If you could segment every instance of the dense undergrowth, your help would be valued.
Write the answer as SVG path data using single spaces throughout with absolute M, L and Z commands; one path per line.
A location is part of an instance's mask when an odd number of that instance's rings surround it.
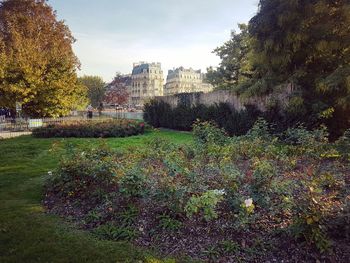
M 328 143 L 326 130 L 322 128 L 311 132 L 302 128 L 290 129 L 278 136 L 270 135 L 268 123 L 260 119 L 246 136 L 228 137 L 224 131 L 207 122 L 195 124 L 193 129 L 194 141 L 191 145 L 178 145 L 162 139 L 152 139 L 145 148 L 136 148 L 126 151 L 114 151 L 102 144 L 98 148 L 64 146 L 65 154 L 58 169 L 49 173 L 46 185 L 45 206 L 53 213 L 63 215 L 102 238 L 131 241 L 141 246 L 156 248 L 165 255 L 184 255 L 196 258 L 227 262 L 234 261 L 263 261 L 275 259 L 293 262 L 335 259 L 339 262 L 346 262 L 350 255 L 350 233 L 349 224 L 350 216 L 349 169 L 350 137 L 348 132 L 335 143 Z M 63 147 L 56 147 L 59 153 Z

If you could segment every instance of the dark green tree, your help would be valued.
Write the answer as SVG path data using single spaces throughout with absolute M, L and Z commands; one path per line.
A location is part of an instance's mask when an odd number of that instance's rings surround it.
M 219 88 L 231 89 L 246 97 L 267 95 L 277 91 L 288 89 L 292 91 L 292 95 L 289 99 L 289 104 L 281 106 L 286 124 L 291 123 L 303 122 L 310 128 L 323 124 L 327 125 L 334 136 L 340 135 L 346 128 L 350 127 L 350 0 L 311 0 L 307 1 L 297 0 L 260 0 L 258 13 L 250 21 L 247 27 L 241 26 L 241 34 L 232 33 L 232 39 L 214 51 L 223 59 L 218 69 L 209 69 L 208 78 L 210 82 Z
M 296 92 L 296 97 L 293 101 L 298 103 L 291 110 L 300 110 L 300 117 L 305 120 L 310 126 L 322 123 L 326 123 L 333 133 L 343 132 L 345 128 L 350 126 L 350 9 L 350 2 L 346 0 L 311 0 L 307 1 L 295 0 L 286 1 L 282 0 L 261 0 L 258 14 L 249 21 L 249 30 L 252 40 L 253 55 L 251 57 L 251 62 L 254 69 L 255 84 L 247 87 L 247 93 L 253 91 L 258 94 L 272 91 L 281 84 L 289 84 Z
M 250 78 L 252 73 L 249 58 L 249 54 L 251 51 L 250 38 L 248 30 L 248 26 L 244 24 L 239 24 L 240 33 L 237 33 L 233 30 L 231 34 L 231 39 L 222 46 L 216 48 L 213 52 L 221 58 L 221 62 L 218 68 L 209 67 L 206 77 L 207 77 L 207 81 L 213 85 L 218 89 L 235 89 L 241 82 L 245 81 Z

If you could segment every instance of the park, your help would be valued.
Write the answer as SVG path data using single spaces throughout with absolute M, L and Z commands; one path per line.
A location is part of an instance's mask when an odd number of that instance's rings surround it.
M 350 6 L 348 1 L 313 0 L 306 3 L 300 1 L 260 0 L 252 16 L 233 30 L 228 40 L 212 52 L 219 58 L 217 66 L 207 66 L 206 73 L 188 66 L 169 69 L 165 84 L 162 63 L 133 63 L 132 73 L 110 73 L 111 82 L 105 81 L 104 76 L 85 72 L 107 72 L 98 62 L 93 68 L 75 43 L 85 36 L 75 32 L 76 20 L 61 20 L 54 6 L 73 12 L 75 6 L 64 2 L 35 0 L 0 0 L 0 262 L 242 262 L 331 262 L 348 263 L 350 258 Z M 169 27 L 183 25 L 176 17 L 188 14 L 180 6 L 166 15 Z M 210 1 L 201 4 L 214 14 L 227 15 L 225 8 Z M 123 20 L 126 11 L 133 8 L 123 2 L 123 11 L 112 16 Z M 164 31 L 155 26 L 150 32 L 164 39 Z M 156 10 L 169 12 L 170 3 L 161 3 Z M 141 10 L 149 8 L 141 1 L 137 1 Z M 127 65 L 126 57 L 119 54 L 120 60 Z M 194 52 L 192 60 L 201 60 Z M 106 5 L 114 5 L 112 1 L 104 0 Z M 170 62 L 177 61 L 168 54 Z

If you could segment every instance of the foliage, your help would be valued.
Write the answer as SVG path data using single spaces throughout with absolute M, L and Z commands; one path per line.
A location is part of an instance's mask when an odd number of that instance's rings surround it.
M 90 149 L 88 148 L 83 151 L 70 147 L 67 148 L 67 153 L 65 158 L 61 160 L 59 169 L 48 177 L 48 186 L 51 192 L 59 194 L 61 196 L 71 200 L 88 198 L 100 200 L 112 189 L 113 189 L 115 174 L 114 170 L 116 165 L 113 160 L 111 151 L 103 145 L 102 145 L 96 149 Z
M 330 248 L 331 244 L 327 237 L 326 227 L 324 221 L 326 217 L 325 217 L 329 204 L 321 200 L 322 196 L 322 190 L 311 186 L 304 181 L 305 185 L 309 189 L 305 189 L 306 194 L 303 195 L 302 198 L 297 198 L 294 209 L 295 209 L 295 216 L 293 225 L 291 227 L 292 233 L 297 239 L 302 235 L 306 241 L 312 243 L 313 241 L 321 252 L 327 252 Z
M 209 221 L 216 218 L 218 216 L 215 210 L 215 209 L 219 202 L 223 201 L 223 197 L 224 193 L 218 190 L 211 190 L 206 192 L 199 196 L 192 196 L 189 200 L 187 204 L 186 203 L 185 211 L 189 217 L 200 212 L 201 211 L 203 212 L 203 216 L 205 220 Z
M 128 102 L 129 94 L 127 88 L 128 82 L 130 81 L 130 77 L 117 74 L 117 75 L 112 82 L 108 85 L 106 93 L 105 100 L 107 103 L 114 104 L 123 105 L 127 103 Z
M 233 109 L 226 103 L 222 103 L 210 106 L 200 105 L 193 106 L 180 103 L 176 108 L 172 108 L 169 104 L 161 101 L 153 100 L 145 105 L 144 110 L 144 117 L 145 121 L 154 127 L 161 127 L 187 131 L 191 130 L 193 124 L 196 120 L 213 122 L 226 131 L 230 135 L 243 135 L 252 127 L 257 119 L 262 113 L 253 106 L 247 105 L 245 110 L 237 111 Z
M 215 143 L 221 145 L 225 144 L 227 141 L 227 137 L 225 131 L 221 129 L 218 129 L 216 126 L 209 122 L 200 122 L 198 121 L 194 123 L 193 128 L 193 134 L 198 144 L 202 144 L 201 145 L 209 143 Z
M 92 106 L 95 108 L 99 107 L 100 105 L 103 101 L 105 94 L 106 89 L 105 86 L 106 86 L 102 78 L 98 76 L 88 76 L 84 76 L 79 78 L 79 82 L 85 87 L 87 91 L 88 97 Z
M 145 186 L 147 178 L 142 174 L 140 170 L 136 169 L 134 169 L 125 174 L 120 180 L 119 183 L 119 191 L 124 195 L 127 197 L 140 197 L 144 196 Z
M 206 75 L 207 81 L 213 85 L 218 89 L 231 89 L 238 86 L 238 84 L 250 77 L 251 73 L 250 67 L 249 63 L 250 63 L 248 55 L 251 50 L 250 37 L 248 30 L 248 26 L 244 24 L 239 24 L 238 26 L 241 33 L 236 33 L 234 30 L 231 34 L 231 39 L 222 46 L 215 49 L 214 53 L 220 57 L 221 61 L 219 67 L 215 69 L 210 66 Z
M 176 231 L 181 228 L 182 224 L 179 220 L 174 219 L 168 215 L 161 215 L 158 217 L 159 221 L 159 227 L 162 227 L 160 228 L 165 229 L 171 231 Z
M 100 138 L 113 137 L 124 137 L 136 135 L 144 133 L 145 126 L 143 122 L 131 120 L 124 120 L 122 119 L 114 120 L 101 120 L 79 121 L 69 121 L 58 124 L 49 124 L 48 126 L 44 127 L 37 128 L 33 130 L 33 136 L 38 138 L 67 137 L 85 137 L 83 138 L 92 137 Z
M 300 126 L 295 128 L 291 128 L 284 132 L 281 136 L 285 142 L 291 145 L 299 145 L 298 150 L 305 154 L 312 155 L 315 157 L 319 157 L 326 152 L 326 148 L 328 141 L 328 137 L 329 135 L 326 127 L 323 126 L 318 129 L 312 131 L 306 130 L 304 127 Z
M 272 181 L 276 176 L 277 172 L 273 164 L 269 162 L 264 160 L 263 161 L 257 160 L 253 165 L 254 168 L 252 184 L 251 186 L 253 194 L 259 198 L 265 195 L 268 195 L 271 190 Z
M 0 59 L 1 63 L 0 70 L 0 104 L 14 110 L 16 102 L 21 103 L 25 115 L 42 117 L 67 115 L 71 110 L 76 109 L 86 104 L 86 93 L 83 87 L 78 81 L 76 72 L 79 67 L 79 62 L 73 52 L 72 45 L 75 41 L 69 29 L 62 21 L 58 21 L 55 13 L 45 0 L 7 0 L 0 3 Z
M 350 129 L 349 129 L 345 131 L 344 135 L 339 138 L 336 142 L 337 150 L 340 152 L 344 159 L 349 160 L 350 162 Z
M 99 262 L 130 262 L 145 261 L 145 258 L 153 258 L 153 262 L 165 262 L 165 260 L 153 251 L 137 248 L 129 243 L 123 242 L 113 242 L 103 239 L 96 239 L 90 232 L 75 228 L 71 223 L 63 221 L 60 216 L 49 216 L 49 208 L 43 210 L 43 206 L 48 207 L 49 203 L 43 203 L 44 190 L 43 177 L 49 171 L 54 171 L 58 164 L 60 156 L 52 153 L 52 144 L 59 144 L 68 142 L 80 148 L 84 145 L 95 147 L 100 143 L 101 139 L 81 139 L 77 138 L 61 139 L 54 138 L 50 139 L 39 139 L 28 136 L 23 136 L 17 138 L 0 140 L 0 149 L 1 153 L 0 164 L 1 169 L 0 176 L 2 182 L 0 186 L 0 211 L 8 211 L 0 213 L 0 262 L 26 262 L 30 261 L 43 262 L 79 262 L 83 261 Z M 177 144 L 185 144 L 192 140 L 190 134 L 171 131 L 151 131 L 141 137 L 135 136 L 124 138 L 109 138 L 105 140 L 109 146 L 118 151 L 132 147 L 144 148 L 147 140 L 154 138 L 166 138 Z M 105 220 L 104 214 L 98 209 L 97 213 Z M 21 253 L 13 253 L 14 250 Z M 103 212 L 108 211 L 104 208 Z
M 346 0 L 335 1 L 323 0 L 313 0 L 306 3 L 302 1 L 260 0 L 258 13 L 250 20 L 247 26 L 239 25 L 241 31 L 239 34 L 233 33 L 230 40 L 214 51 L 222 60 L 218 69 L 209 69 L 208 79 L 218 88 L 230 89 L 245 97 L 257 97 L 275 93 L 281 89 L 292 92 L 286 105 L 280 106 L 279 110 L 287 127 L 292 127 L 296 122 L 304 123 L 308 128 L 312 129 L 322 124 L 327 126 L 331 135 L 332 139 L 339 137 L 350 125 L 349 83 L 350 45 L 350 31 L 349 27 L 350 15 L 350 3 Z
M 227 243 L 217 246 L 212 246 L 212 240 L 230 240 L 241 243 L 248 242 L 253 246 L 253 242 L 244 238 L 254 236 L 259 240 L 273 236 L 276 240 L 274 246 L 286 239 L 290 242 L 306 241 L 306 244 L 297 244 L 307 250 L 313 246 L 326 255 L 342 236 L 333 234 L 332 230 L 341 229 L 346 230 L 348 199 L 348 168 L 341 155 L 331 159 L 323 154 L 337 149 L 337 144 L 331 144 L 326 139 L 326 132 L 322 129 L 306 133 L 300 126 L 297 131 L 288 131 L 289 137 L 273 136 L 270 131 L 272 127 L 265 121 L 260 118 L 246 135 L 238 137 L 229 137 L 219 128 L 209 122 L 195 122 L 193 129 L 194 141 L 189 145 L 178 145 L 166 140 L 157 138 L 150 140 L 144 148 L 112 153 L 102 147 L 93 154 L 85 150 L 83 155 L 67 158 L 70 162 L 63 162 L 56 173 L 58 180 L 48 181 L 47 194 L 54 202 L 56 209 L 64 207 L 64 211 L 78 209 L 79 213 L 100 220 L 100 225 L 108 225 L 119 226 L 117 229 L 107 227 L 105 236 L 113 239 L 130 238 L 125 232 L 138 233 L 136 240 L 161 247 L 168 251 L 176 244 L 184 250 L 195 249 L 198 254 L 213 258 L 220 257 L 220 251 L 236 254 L 236 250 L 254 257 L 255 248 L 239 247 Z M 95 222 L 83 226 L 94 230 L 99 224 Z M 92 192 L 97 201 L 87 203 L 87 198 Z M 72 189 L 79 189 L 72 204 L 71 194 Z M 103 174 L 107 174 L 107 182 L 95 178 L 104 178 Z M 77 168 L 71 168 L 73 158 Z M 96 192 L 97 184 L 101 184 L 100 191 Z M 131 204 L 135 209 L 125 210 Z M 86 194 L 79 193 L 86 188 Z M 79 202 L 84 204 L 83 210 Z
M 137 236 L 137 232 L 133 228 L 116 226 L 111 224 L 107 224 L 99 227 L 95 230 L 95 234 L 100 237 L 102 238 L 119 241 L 129 241 L 133 240 Z

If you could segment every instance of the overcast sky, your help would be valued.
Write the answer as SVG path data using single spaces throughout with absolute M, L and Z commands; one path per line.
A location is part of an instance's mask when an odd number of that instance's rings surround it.
M 210 66 L 216 66 L 220 61 L 211 51 L 229 39 L 231 30 L 237 29 L 237 23 L 246 23 L 257 11 L 258 0 L 109 0 L 92 1 L 88 0 L 49 0 L 49 4 L 57 11 L 58 18 L 65 20 L 77 41 L 73 47 L 82 65 L 79 75 L 99 75 L 106 81 L 111 81 L 116 72 L 130 73 L 132 69 L 132 63 L 141 61 L 154 62 L 161 62 L 164 72 L 171 68 L 181 66 L 204 70 Z

